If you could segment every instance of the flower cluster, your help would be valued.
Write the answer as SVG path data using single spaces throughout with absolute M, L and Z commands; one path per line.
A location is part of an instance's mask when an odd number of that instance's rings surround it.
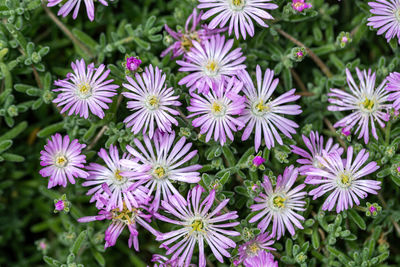
M 400 109 L 400 73 L 393 72 L 376 87 L 376 72 L 355 68 L 359 82 L 355 82 L 350 70 L 346 69 L 347 87 L 343 89 L 330 88 L 327 111 L 337 112 L 339 120 L 333 125 L 342 135 L 331 130 L 338 138 L 340 145 L 311 129 L 304 129 L 303 144 L 298 144 L 301 138 L 292 140 L 299 125 L 291 118 L 302 113 L 301 105 L 294 103 L 301 98 L 294 88 L 286 90 L 281 88 L 273 70 L 256 65 L 254 73 L 248 69 L 242 48 L 232 39 L 226 39 L 225 32 L 234 33 L 236 38 L 255 35 L 253 20 L 265 28 L 272 17 L 267 11 L 278 7 L 269 0 L 199 0 L 198 9 L 208 9 L 199 13 L 195 8 L 187 20 L 184 30 L 173 31 L 167 24 L 163 27 L 175 41 L 161 54 L 162 58 L 172 51 L 172 58 L 182 57 L 175 61 L 181 73 L 178 85 L 187 87 L 175 91 L 168 76 L 170 70 L 149 64 L 147 58 L 125 56 L 124 66 L 127 74 L 121 88 L 111 79 L 106 79 L 110 73 L 102 63 L 96 69 L 94 63 L 86 64 L 83 58 L 71 64 L 73 72 L 67 74 L 66 79 L 55 81 L 57 97 L 53 102 L 60 108 L 60 112 L 93 120 L 108 118 L 107 110 L 115 95 L 119 95 L 116 108 L 125 100 L 125 112 L 129 114 L 123 121 L 132 138 L 126 143 L 114 139 L 96 153 L 87 153 L 95 146 L 82 144 L 58 133 L 50 137 L 41 154 L 41 176 L 49 177 L 48 188 L 75 183 L 75 179 L 81 178 L 92 203 L 98 210 L 97 215 L 81 217 L 78 222 L 110 221 L 105 234 L 105 249 L 115 245 L 124 228 L 129 230 L 128 245 L 139 251 L 139 231 L 148 230 L 165 250 L 165 255 L 154 254 L 152 260 L 156 266 L 191 266 L 193 255 L 198 252 L 198 267 L 206 266 L 206 254 L 209 250 L 220 263 L 233 256 L 234 266 L 279 266 L 273 255 L 275 241 L 280 239 L 288 232 L 293 237 L 299 229 L 304 229 L 308 208 L 307 195 L 314 199 L 326 196 L 321 210 L 341 212 L 350 209 L 370 194 L 377 194 L 381 187 L 381 182 L 366 177 L 379 169 L 378 163 L 369 159 L 369 151 L 343 143 L 343 137 L 354 133 L 368 145 L 371 133 L 375 140 L 379 138 L 376 123 L 383 129 L 391 115 Z M 244 144 L 250 138 L 252 155 L 244 159 L 253 174 L 247 186 L 253 199 L 247 201 L 248 223 L 256 227 L 257 233 L 246 238 L 239 231 L 239 213 L 230 209 L 228 194 L 219 196 L 219 186 L 228 180 L 232 172 L 241 173 L 246 163 L 238 163 L 221 176 L 217 172 L 214 185 L 210 186 L 202 174 L 214 161 L 203 168 L 198 162 L 201 151 L 192 140 L 212 144 L 216 149 L 209 152 L 210 157 L 222 151 L 227 166 L 231 163 L 229 146 L 237 135 Z M 385 33 L 388 40 L 398 34 L 398 1 L 381 0 L 368 3 L 373 8 L 369 26 L 381 28 L 377 34 Z M 296 156 L 298 165 L 282 166 L 283 173 L 276 177 L 270 172 L 264 172 L 263 180 L 256 172 L 266 170 L 271 150 L 277 159 L 278 147 L 283 147 Z M 65 16 L 73 10 L 75 19 L 81 1 L 49 0 L 48 7 L 63 3 L 58 15 Z M 292 60 L 299 62 L 306 56 L 307 47 L 292 48 Z M 175 134 L 176 128 L 183 120 L 198 133 Z M 68 211 L 70 205 L 65 196 L 54 201 L 56 211 Z M 294 0 L 292 6 L 298 13 L 312 6 L 302 0 Z M 93 0 L 85 1 L 90 20 L 94 18 Z M 173 225 L 173 230 L 164 233 L 155 221 Z M 375 216 L 380 210 L 377 205 L 368 204 L 368 214 Z M 342 34 L 339 41 L 345 44 L 352 39 Z M 213 16 L 208 26 L 200 22 Z M 185 110 L 181 111 L 180 106 L 186 103 Z M 107 1 L 100 0 L 100 4 L 107 5 Z M 86 165 L 86 154 L 91 162 Z

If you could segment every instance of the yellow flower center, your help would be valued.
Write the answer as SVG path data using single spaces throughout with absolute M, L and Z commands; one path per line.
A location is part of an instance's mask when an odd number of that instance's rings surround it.
M 301 7 L 301 6 L 304 4 L 300 2 L 296 2 L 295 4 L 294 2 L 294 7 L 297 8 Z
M 152 95 L 154 96 L 150 96 L 147 100 L 148 107 L 151 109 L 156 109 L 158 107 L 159 103 L 159 99 L 156 96 Z
M 221 103 L 217 101 L 213 102 L 211 109 L 212 113 L 216 116 L 223 116 L 225 112 L 225 106 Z
M 190 225 L 192 228 L 191 232 L 197 232 L 204 231 L 203 228 L 203 222 L 200 220 L 196 220 Z
M 211 62 L 210 60 L 206 66 L 206 68 L 209 72 L 211 74 L 215 75 L 218 70 L 218 65 L 213 59 Z
M 117 208 L 111 210 L 112 214 L 112 219 L 115 220 L 119 220 L 125 223 L 126 224 L 131 224 L 135 223 L 135 219 L 134 218 L 137 212 L 137 209 L 133 208 L 131 209 L 133 210 L 128 210 L 124 202 L 122 211 L 121 211 Z
M 68 162 L 66 158 L 63 156 L 59 156 L 56 158 L 55 165 L 59 167 L 64 167 L 66 166 Z
M 160 166 L 160 167 L 155 168 L 153 172 L 153 174 L 156 178 L 160 179 L 164 177 L 165 175 L 165 170 L 164 168 Z
M 285 204 L 286 198 L 282 198 L 281 196 L 277 196 L 273 198 L 273 204 L 275 208 L 284 208 L 285 206 Z
M 258 243 L 255 243 L 251 244 L 248 248 L 249 253 L 253 255 L 256 255 L 260 248 L 259 247 L 257 244 Z
M 234 0 L 232 1 L 233 5 L 238 6 L 240 6 L 244 4 L 244 0 Z
M 368 110 L 371 111 L 372 111 L 375 105 L 375 102 L 374 101 L 367 98 L 365 98 L 364 102 L 362 102 L 363 107 Z
M 81 83 L 78 87 L 79 93 L 84 96 L 88 95 L 90 93 L 91 89 L 90 85 L 86 83 L 82 84 Z
M 268 112 L 270 109 L 269 105 L 265 105 L 261 99 L 255 107 L 255 109 L 259 112 Z
M 124 177 L 120 175 L 120 172 L 122 171 L 118 170 L 115 172 L 115 178 L 119 181 L 121 181 L 123 178 Z
M 352 177 L 349 175 L 345 173 L 342 173 L 339 178 L 340 178 L 340 182 L 342 186 L 347 187 L 349 187 L 351 185 Z

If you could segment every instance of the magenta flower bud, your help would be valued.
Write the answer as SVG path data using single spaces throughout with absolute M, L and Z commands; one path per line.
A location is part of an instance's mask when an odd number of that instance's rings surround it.
M 350 130 L 346 127 L 347 128 L 343 128 L 341 132 L 344 136 L 349 136 L 351 134 Z
M 57 201 L 54 205 L 56 207 L 54 208 L 58 211 L 60 211 L 64 210 L 65 206 L 65 202 L 62 200 Z
M 265 159 L 260 156 L 256 156 L 253 160 L 253 164 L 257 167 L 264 163 L 265 161 Z
M 47 246 L 47 244 L 43 241 L 42 240 L 39 244 L 39 246 L 42 250 L 46 250 Z
M 312 7 L 312 5 L 308 3 L 304 3 L 306 2 L 303 0 L 293 0 L 292 3 L 292 5 L 293 9 L 299 12 L 301 12 L 305 9 L 308 9 Z
M 341 40 L 342 43 L 347 43 L 348 42 L 348 38 L 345 36 L 343 36 Z
M 255 191 L 260 188 L 259 187 L 257 184 L 253 184 L 255 185 L 252 185 L 251 189 L 253 190 L 251 191 Z
M 397 171 L 400 172 L 400 165 L 398 168 L 397 166 Z
M 376 210 L 377 212 L 377 208 L 375 206 L 371 205 L 369 208 L 369 211 L 373 214 Z
M 138 70 L 139 67 L 142 62 L 139 58 L 135 57 L 128 57 L 126 60 L 126 68 L 130 71 L 134 71 Z
M 300 51 L 296 53 L 297 57 L 301 58 L 301 57 L 305 56 L 304 55 L 302 51 Z

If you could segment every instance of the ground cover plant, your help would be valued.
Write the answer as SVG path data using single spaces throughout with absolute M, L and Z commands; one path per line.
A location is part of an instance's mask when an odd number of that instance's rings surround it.
M 400 105 L 400 2 L 396 0 L 291 0 L 136 0 L 0 0 L 0 226 L 1 266 L 278 266 L 399 266 L 400 208 L 400 129 L 398 120 Z

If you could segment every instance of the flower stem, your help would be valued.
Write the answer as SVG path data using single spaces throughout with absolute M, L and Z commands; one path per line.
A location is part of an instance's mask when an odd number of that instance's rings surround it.
M 291 41 L 298 46 L 303 47 L 305 48 L 308 54 L 311 58 L 318 66 L 325 75 L 329 78 L 333 77 L 333 75 L 329 69 L 318 56 L 302 43 L 289 34 L 282 30 L 278 28 L 275 28 L 275 30 L 283 36 Z
M 390 119 L 389 122 L 387 124 L 385 132 L 385 145 L 388 146 L 390 142 L 390 137 L 391 125 L 392 123 Z

